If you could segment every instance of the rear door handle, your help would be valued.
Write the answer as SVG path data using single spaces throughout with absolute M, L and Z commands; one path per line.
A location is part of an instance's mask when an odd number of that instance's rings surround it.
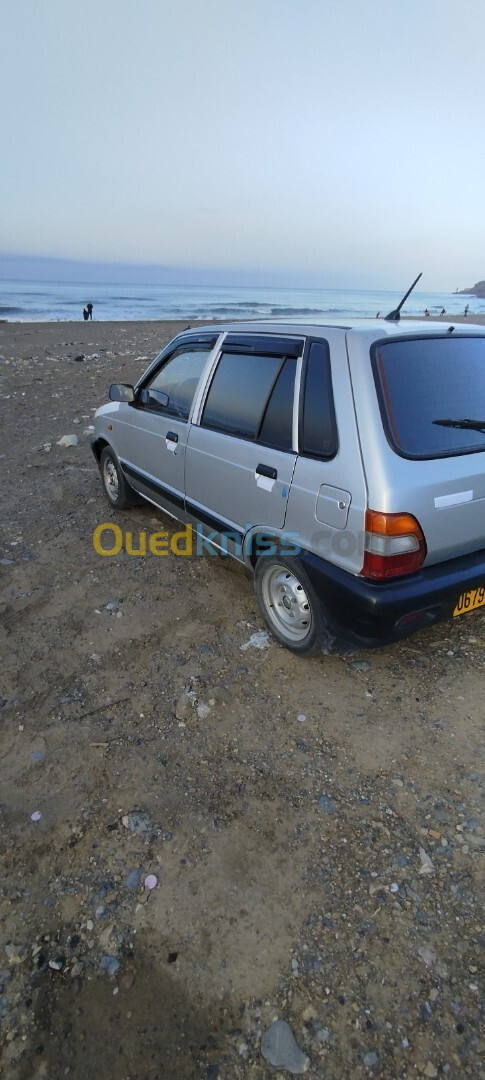
M 274 467 L 270 467 L 263 464 L 258 464 L 256 467 L 256 473 L 269 478 L 273 480 L 277 480 L 277 471 Z
M 166 435 L 166 440 L 169 441 L 177 443 L 178 441 L 178 433 L 168 432 Z

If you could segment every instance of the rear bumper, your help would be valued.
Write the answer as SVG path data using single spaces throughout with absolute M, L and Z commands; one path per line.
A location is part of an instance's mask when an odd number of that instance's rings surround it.
M 460 595 L 469 590 L 485 585 L 485 549 L 435 566 L 426 567 L 417 573 L 403 578 L 381 582 L 374 582 L 352 575 L 309 552 L 301 552 L 299 557 L 322 603 L 330 632 L 354 644 L 370 647 L 379 647 L 401 640 L 420 629 L 451 617 Z

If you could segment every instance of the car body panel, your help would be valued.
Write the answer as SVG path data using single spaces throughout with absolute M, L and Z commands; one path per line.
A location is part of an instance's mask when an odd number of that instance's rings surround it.
M 211 508 L 215 517 L 244 535 L 251 526 L 274 529 L 282 528 L 285 524 L 286 509 L 296 458 L 294 453 L 280 451 L 192 424 L 188 438 L 186 469 L 186 495 L 193 517 L 197 508 Z M 274 479 L 257 468 L 261 465 L 277 473 Z

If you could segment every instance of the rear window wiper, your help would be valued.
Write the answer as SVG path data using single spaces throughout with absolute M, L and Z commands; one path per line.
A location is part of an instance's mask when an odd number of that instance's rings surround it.
M 485 433 L 485 420 L 480 420 L 464 418 L 459 418 L 455 419 L 452 418 L 448 419 L 436 419 L 431 422 L 437 425 L 461 429 L 477 430 Z

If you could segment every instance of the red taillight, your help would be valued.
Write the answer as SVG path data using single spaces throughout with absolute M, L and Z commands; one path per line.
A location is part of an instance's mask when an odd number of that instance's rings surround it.
M 425 540 L 418 521 L 411 514 L 390 514 L 370 510 L 366 511 L 364 561 L 361 573 L 363 577 L 374 579 L 384 579 L 416 572 L 422 565 L 426 554 Z

